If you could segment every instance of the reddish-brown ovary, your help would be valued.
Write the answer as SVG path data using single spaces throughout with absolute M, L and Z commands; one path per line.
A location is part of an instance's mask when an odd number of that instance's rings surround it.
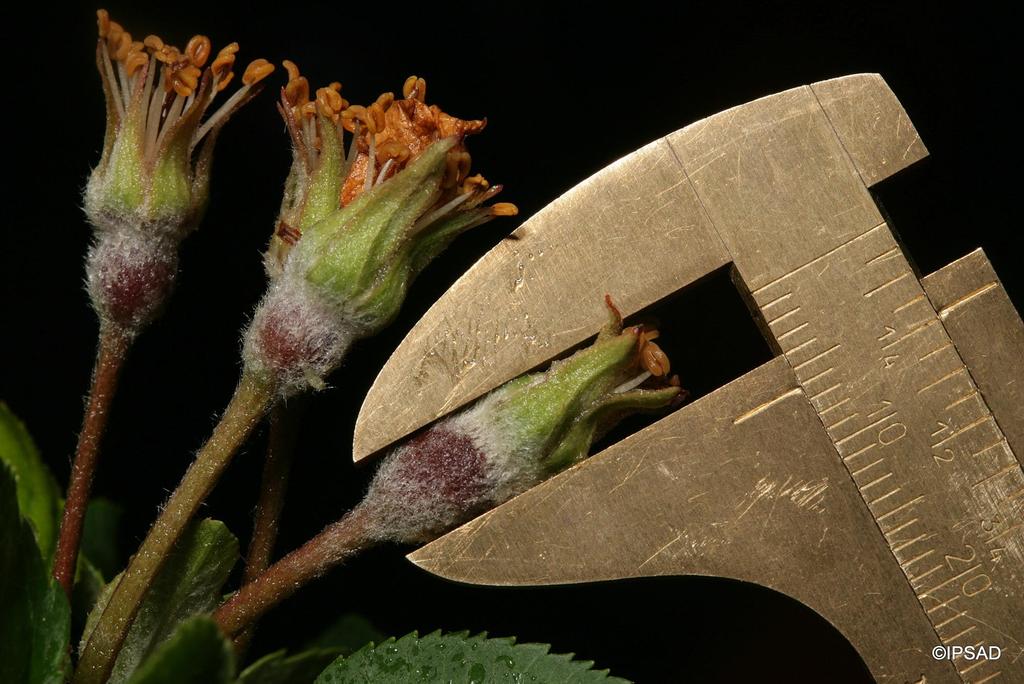
M 171 287 L 175 272 L 174 266 L 163 261 L 131 262 L 126 260 L 116 264 L 105 275 L 103 285 L 105 310 L 108 316 L 115 321 L 125 326 L 131 326 L 138 321 L 149 319 L 159 309 Z
M 425 488 L 433 489 L 437 495 L 452 503 L 462 505 L 474 505 L 487 491 L 485 472 L 486 456 L 475 445 L 470 437 L 441 424 L 419 435 L 406 444 L 399 456 L 394 473 L 399 480 Z

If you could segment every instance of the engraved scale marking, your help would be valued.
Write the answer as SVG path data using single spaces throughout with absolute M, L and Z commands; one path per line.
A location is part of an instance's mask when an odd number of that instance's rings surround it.
M 1023 595 L 1022 578 L 988 556 L 996 550 L 1024 563 L 1024 533 L 1012 523 L 1014 512 L 1007 496 L 1021 469 L 994 448 L 1005 440 L 935 312 L 884 223 L 846 242 L 814 261 L 815 268 L 800 267 L 753 292 L 755 303 L 770 302 L 786 295 L 785 331 L 775 337 L 815 408 L 854 482 L 943 644 L 963 643 L 964 637 L 1006 643 L 1007 607 L 994 599 L 998 595 Z M 967 499 L 951 504 L 947 497 L 929 498 L 928 492 L 973 490 Z M 980 528 L 986 520 L 1003 520 L 986 533 Z M 960 559 L 977 557 L 977 561 L 962 566 Z M 990 675 L 990 668 L 978 668 L 977 674 Z M 829 413 L 842 406 L 838 416 Z

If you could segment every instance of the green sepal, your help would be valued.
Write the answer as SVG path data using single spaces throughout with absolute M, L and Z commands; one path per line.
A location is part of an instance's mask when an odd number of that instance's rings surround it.
M 120 116 L 116 100 L 106 67 L 107 60 L 104 48 L 105 39 L 101 38 L 97 41 L 96 56 L 96 63 L 101 79 L 105 102 L 106 118 L 103 149 L 100 161 L 95 170 L 102 173 L 108 164 L 118 129 L 120 125 Z
M 420 156 L 398 174 L 361 195 L 349 205 L 308 228 L 295 248 L 292 258 L 305 265 L 305 278 L 327 297 L 353 308 L 357 317 L 365 316 L 369 327 L 374 328 L 392 318 L 403 300 L 409 273 L 410 241 L 419 239 L 417 222 L 438 200 L 447 154 L 456 141 L 451 138 L 434 143 Z
M 445 250 L 454 239 L 468 230 L 489 221 L 491 217 L 490 208 L 475 208 L 467 211 L 458 211 L 432 224 L 422 232 L 422 236 L 411 244 L 408 259 L 410 265 L 409 269 L 414 277 L 441 253 Z
M 623 371 L 634 363 L 637 338 L 634 334 L 624 334 L 600 341 L 551 366 L 549 370 L 503 396 L 496 404 L 494 420 L 504 434 L 510 435 L 517 443 L 512 449 L 525 449 L 535 453 L 547 453 L 558 446 L 566 436 L 566 429 L 592 406 L 624 380 Z
M 130 102 L 114 136 L 107 163 L 93 172 L 94 176 L 99 172 L 100 203 L 103 209 L 113 213 L 136 212 L 142 211 L 146 199 L 149 171 L 145 162 L 145 105 L 142 100 L 142 88 L 137 88 L 132 94 Z
M 148 216 L 153 219 L 174 218 L 183 220 L 196 214 L 193 197 L 193 182 L 191 164 L 193 138 L 206 108 L 197 104 L 207 101 L 212 84 L 212 79 L 209 71 L 205 71 L 193 97 L 194 104 L 165 132 L 156 152 L 154 167 L 149 181 Z
M 319 130 L 320 148 L 315 168 L 310 170 L 307 180 L 305 195 L 302 199 L 302 207 L 294 226 L 304 233 L 311 227 L 339 209 L 340 197 L 345 159 L 343 144 L 340 131 L 335 123 L 326 117 L 318 114 L 317 123 Z
M 668 387 L 663 389 L 653 390 L 637 389 L 609 395 L 600 400 L 577 421 L 572 426 L 558 444 L 543 461 L 544 468 L 551 473 L 558 472 L 585 458 L 592 444 L 611 426 L 624 416 L 635 413 L 660 409 L 670 404 L 679 394 L 678 387 Z

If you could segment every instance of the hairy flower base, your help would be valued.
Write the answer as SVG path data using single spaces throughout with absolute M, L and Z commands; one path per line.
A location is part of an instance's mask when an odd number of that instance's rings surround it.
M 294 395 L 309 387 L 320 388 L 324 386 L 323 378 L 340 363 L 355 337 L 356 331 L 343 319 L 338 316 L 334 308 L 323 302 L 308 284 L 300 280 L 282 279 L 275 282 L 257 310 L 244 338 L 243 359 L 248 371 L 267 380 L 278 388 L 279 396 L 286 397 Z
M 628 414 L 667 408 L 681 399 L 678 378 L 665 377 L 670 366 L 666 355 L 652 341 L 658 333 L 636 325 L 624 330 L 618 310 L 606 299 L 610 319 L 592 345 L 552 364 L 547 371 L 519 376 L 464 409 L 438 422 L 390 452 L 382 462 L 362 502 L 347 515 L 252 580 L 214 612 L 214 618 L 226 635 L 234 636 L 303 585 L 359 551 L 383 542 L 424 543 L 517 495 L 587 456 L 593 441 Z
M 94 308 L 104 325 L 114 325 L 130 335 L 135 335 L 157 316 L 172 290 L 177 273 L 178 259 L 177 241 L 173 238 L 153 239 L 158 230 L 162 232 L 165 227 L 115 225 L 98 232 L 96 239 L 88 253 L 86 267 L 88 291 Z
M 498 431 L 489 419 L 494 406 L 502 400 L 500 389 L 465 411 L 441 422 L 399 447 L 384 459 L 359 509 L 364 515 L 367 539 L 405 543 L 423 543 L 433 539 L 484 511 L 507 500 L 541 482 L 546 476 L 537 458 L 525 458 L 509 446 L 516 441 Z

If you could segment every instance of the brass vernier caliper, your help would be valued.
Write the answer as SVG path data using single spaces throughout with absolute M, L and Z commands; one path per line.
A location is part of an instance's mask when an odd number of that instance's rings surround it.
M 500 585 L 558 584 L 661 575 L 713 575 L 754 582 L 796 598 L 825 617 L 850 640 L 878 681 L 1024 681 L 1024 381 L 1024 326 L 980 249 L 919 281 L 867 189 L 928 154 L 902 107 L 879 75 L 854 75 L 785 91 L 717 114 L 652 143 L 587 179 L 530 219 L 466 273 L 422 318 L 382 370 L 362 407 L 354 437 L 357 461 L 595 334 L 607 315 L 596 303 L 611 292 L 625 315 L 639 310 L 729 264 L 777 358 L 410 555 L 411 561 L 438 575 L 466 582 Z M 935 659 L 932 648 L 943 646 L 999 646 L 1000 659 Z

